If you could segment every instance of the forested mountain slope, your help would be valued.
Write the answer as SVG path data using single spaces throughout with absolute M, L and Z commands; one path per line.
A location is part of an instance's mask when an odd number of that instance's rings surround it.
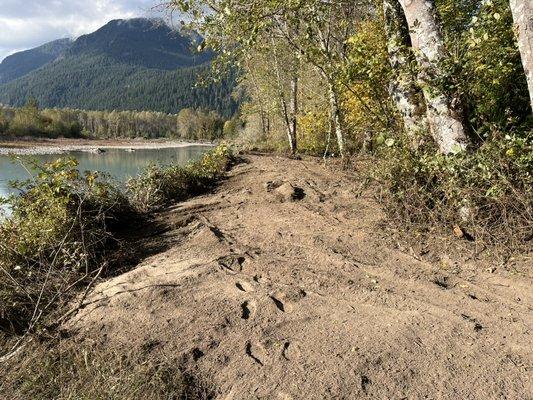
M 55 60 L 72 45 L 71 39 L 59 39 L 45 44 L 36 48 L 16 53 L 5 58 L 0 64 L 0 84 L 9 82 L 25 75 Z
M 178 68 L 198 65 L 210 60 L 214 54 L 208 52 L 199 53 L 194 49 L 196 42 L 202 39 L 194 35 L 185 35 L 172 29 L 161 20 L 155 19 L 136 18 L 127 20 L 113 20 L 95 32 L 78 38 L 68 52 L 69 56 L 76 56 L 88 54 L 99 55 L 105 55 L 118 62 L 151 68 L 170 70 Z
M 58 58 L 43 67 L 9 83 L 0 86 L 0 102 L 15 106 L 22 106 L 29 97 L 35 97 L 42 107 L 67 107 L 97 110 L 107 109 L 128 110 L 149 110 L 176 113 L 185 108 L 203 108 L 216 111 L 225 116 L 229 116 L 236 110 L 236 102 L 230 97 L 235 82 L 231 79 L 216 85 L 196 88 L 197 76 L 208 72 L 211 53 L 198 54 L 193 48 L 197 39 L 179 33 L 158 20 L 138 19 L 129 20 L 115 20 L 93 33 L 79 38 Z

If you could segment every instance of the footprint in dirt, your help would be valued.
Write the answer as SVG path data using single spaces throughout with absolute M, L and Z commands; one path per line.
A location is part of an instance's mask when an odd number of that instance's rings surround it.
M 292 361 L 297 360 L 300 356 L 301 352 L 300 351 L 300 347 L 298 343 L 288 341 L 283 344 L 283 346 L 282 355 L 284 359 L 288 361 Z
M 254 317 L 257 308 L 255 299 L 250 301 L 246 301 L 243 303 L 241 305 L 242 312 L 241 317 L 242 319 L 247 320 Z
M 276 297 L 273 295 L 270 296 L 270 297 L 278 309 L 283 312 L 291 312 L 292 310 L 292 305 L 289 304 L 281 300 L 281 296 L 277 297 Z
M 246 354 L 251 358 L 258 364 L 262 366 L 264 366 L 266 362 L 267 358 L 266 350 L 264 348 L 260 343 L 250 342 L 248 342 L 246 346 Z
M 224 271 L 230 274 L 237 274 L 238 272 L 242 272 L 244 263 L 245 263 L 246 259 L 244 256 L 230 255 L 228 256 L 222 257 L 217 260 L 219 267 Z
M 292 288 L 287 292 L 279 291 L 272 294 L 269 296 L 279 310 L 285 313 L 289 313 L 293 311 L 295 304 L 307 296 L 307 293 L 303 290 L 299 288 Z
M 252 292 L 255 290 L 251 283 L 240 281 L 235 284 L 235 285 L 237 288 L 239 290 L 243 292 Z

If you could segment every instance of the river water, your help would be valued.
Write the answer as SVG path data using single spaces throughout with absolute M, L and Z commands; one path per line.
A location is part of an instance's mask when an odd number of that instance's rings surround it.
M 137 149 L 133 151 L 127 151 L 123 149 L 107 149 L 104 153 L 98 154 L 79 151 L 60 154 L 31 156 L 31 158 L 42 162 L 51 162 L 61 157 L 75 157 L 79 163 L 79 170 L 83 172 L 87 170 L 103 172 L 108 174 L 119 183 L 124 182 L 129 178 L 136 176 L 146 167 L 153 163 L 165 165 L 176 164 L 185 165 L 188 161 L 200 158 L 211 147 L 192 145 L 184 147 L 153 149 Z M 16 192 L 11 188 L 9 182 L 15 180 L 25 180 L 31 177 L 31 172 L 23 165 L 25 157 L 14 160 L 9 156 L 0 155 L 0 196 L 4 197 Z M 9 211 L 4 206 L 0 213 Z

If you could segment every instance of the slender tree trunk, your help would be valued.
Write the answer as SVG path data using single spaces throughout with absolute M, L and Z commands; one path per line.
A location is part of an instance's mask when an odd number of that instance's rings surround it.
M 298 102 L 298 77 L 295 73 L 291 79 L 291 91 L 290 114 L 289 139 L 291 151 L 294 155 L 297 150 L 297 124 Z
M 275 44 L 272 38 L 272 53 L 274 57 L 276 78 L 277 78 L 277 87 L 281 108 L 282 115 L 285 122 L 287 133 L 291 154 L 295 154 L 297 152 L 296 131 L 296 122 L 294 125 L 291 123 L 292 119 L 287 104 L 283 87 L 283 82 L 280 69 L 281 67 L 278 60 Z M 297 98 L 297 85 L 293 87 L 294 79 L 291 79 L 291 109 L 293 102 L 296 104 L 294 98 Z M 296 114 L 294 112 L 294 118 L 296 118 Z
M 326 71 L 328 70 L 319 64 L 315 64 L 315 66 L 328 84 L 329 97 L 330 107 L 332 126 L 335 131 L 340 155 L 344 160 L 345 156 L 345 138 L 344 134 L 342 112 L 340 106 L 337 89 L 335 85 L 335 79 L 332 75 Z M 332 55 L 331 42 L 320 29 L 318 31 L 320 46 L 324 54 L 327 55 L 330 62 L 332 61 Z
M 398 110 L 402 116 L 406 132 L 412 147 L 416 149 L 419 145 L 422 137 L 429 129 L 428 122 L 426 116 L 426 107 L 424 101 L 422 90 L 417 86 L 417 80 L 416 73 L 412 70 L 412 66 L 414 59 L 414 55 L 410 49 L 411 45 L 409 34 L 409 28 L 405 19 L 401 6 L 397 0 L 383 0 L 389 59 L 394 75 L 394 79 L 390 86 L 390 92 Z
M 266 137 L 269 132 L 267 128 L 266 119 L 266 114 L 264 104 L 256 78 L 253 72 L 253 69 L 249 67 L 248 59 L 246 59 L 246 63 L 248 72 L 248 74 L 251 78 L 252 83 L 257 95 L 258 99 L 259 107 L 259 111 L 261 126 L 263 136 Z
M 289 134 L 290 146 L 293 155 L 297 152 L 297 137 L 298 123 L 297 119 L 298 115 L 298 97 L 299 75 L 300 71 L 299 52 L 294 52 L 294 60 L 291 64 L 290 100 L 290 130 Z M 294 37 L 298 37 L 299 27 L 299 23 L 297 23 L 293 26 L 292 33 Z M 287 30 L 287 22 L 285 25 Z
M 514 21 L 517 26 L 518 42 L 523 65 L 527 78 L 531 104 L 533 110 L 533 0 L 510 0 L 510 5 Z
M 293 133 L 293 127 L 291 123 L 291 118 L 285 98 L 284 93 L 279 93 L 281 107 L 283 118 L 285 122 L 288 140 L 290 148 L 291 154 L 295 154 L 297 149 L 296 148 L 296 138 Z
M 260 116 L 261 126 L 263 137 L 266 137 L 267 135 L 266 123 L 265 118 L 265 114 L 263 110 L 261 108 L 260 112 Z
M 345 140 L 343 128 L 343 124 L 341 112 L 339 103 L 338 94 L 335 87 L 333 83 L 329 82 L 329 96 L 331 112 L 331 116 L 335 133 L 337 140 L 340 155 L 343 159 L 345 156 Z
M 463 124 L 458 112 L 454 110 L 452 98 L 448 95 L 435 83 L 435 79 L 443 76 L 441 65 L 447 54 L 437 20 L 437 12 L 434 0 L 398 0 L 402 6 L 410 30 L 411 42 L 417 58 L 420 70 L 419 76 L 426 103 L 428 120 L 434 139 L 442 153 L 447 154 L 466 149 L 469 143 Z

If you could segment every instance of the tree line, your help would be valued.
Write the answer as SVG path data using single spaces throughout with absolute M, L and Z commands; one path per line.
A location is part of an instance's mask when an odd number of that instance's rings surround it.
M 53 63 L 49 63 L 40 69 L 9 83 L 2 85 L 0 91 L 0 102 L 16 107 L 22 107 L 30 96 L 35 97 L 43 107 L 71 108 L 91 110 L 149 110 L 175 114 L 185 108 L 214 110 L 226 118 L 231 118 L 238 106 L 238 100 L 231 96 L 235 82 L 231 74 L 216 83 L 210 82 L 205 85 L 197 85 L 199 78 L 209 72 L 209 64 L 171 70 L 164 70 L 145 68 L 141 66 L 120 63 L 106 56 L 91 54 L 81 54 L 75 56 L 71 55 Z
M 526 17 L 533 12 L 529 3 L 517 0 L 349 0 L 322 1 L 318 0 L 176 0 L 166 3 L 172 9 L 180 9 L 206 37 L 206 43 L 220 55 L 217 65 L 237 65 L 242 72 L 239 83 L 248 100 L 241 109 L 243 116 L 266 136 L 285 132 L 287 146 L 295 153 L 301 140 L 304 149 L 317 140 L 325 147 L 333 137 L 336 149 L 342 156 L 362 143 L 367 146 L 391 132 L 399 133 L 414 149 L 431 140 L 442 153 L 449 154 L 475 147 L 498 131 L 522 129 L 530 116 L 533 99 L 533 57 L 529 45 L 533 39 Z M 316 128 L 321 129 L 320 138 L 316 137 Z
M 18 137 L 29 136 L 57 137 L 118 138 L 169 138 L 189 140 L 215 140 L 223 136 L 224 132 L 225 121 L 217 112 L 184 108 L 177 114 L 169 114 L 152 111 L 91 111 L 72 109 L 40 109 L 36 100 L 30 99 L 25 106 L 20 108 L 0 107 L 0 134 Z
M 183 20 L 206 37 L 205 44 L 219 55 L 213 63 L 214 76 L 218 77 L 236 67 L 239 71 L 237 93 L 242 100 L 238 119 L 231 122 L 238 141 L 249 148 L 342 157 L 346 166 L 354 155 L 361 153 L 372 157 L 372 162 L 363 173 L 379 185 L 384 209 L 392 219 L 398 219 L 402 228 L 409 226 L 426 229 L 451 226 L 465 238 L 464 232 L 482 242 L 504 244 L 509 248 L 530 243 L 533 215 L 533 132 L 532 126 L 533 80 L 532 32 L 528 19 L 533 12 L 531 2 L 515 0 L 174 0 L 166 2 L 169 8 L 186 14 Z

